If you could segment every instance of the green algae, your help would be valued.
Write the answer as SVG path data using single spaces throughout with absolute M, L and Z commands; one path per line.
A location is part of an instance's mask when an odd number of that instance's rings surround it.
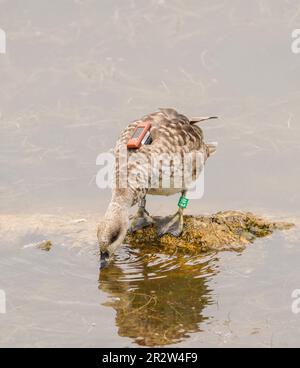
M 138 231 L 133 234 L 128 233 L 125 240 L 128 244 L 138 246 L 136 245 L 146 246 L 150 244 L 159 246 L 171 250 L 178 250 L 194 252 L 205 252 L 211 250 L 217 251 L 226 250 L 242 250 L 249 244 L 253 243 L 255 239 L 265 237 L 270 235 L 276 230 L 287 230 L 294 226 L 292 223 L 284 222 L 275 222 L 264 219 L 250 212 L 230 211 L 224 211 L 212 215 L 192 216 L 184 216 L 184 227 L 183 232 L 180 237 L 175 237 L 171 235 L 167 234 L 161 237 L 157 236 L 155 225 Z
M 41 249 L 41 250 L 49 252 L 51 250 L 52 246 L 52 242 L 49 240 L 45 241 L 44 241 L 36 245 L 38 246 L 35 246 L 39 249 Z

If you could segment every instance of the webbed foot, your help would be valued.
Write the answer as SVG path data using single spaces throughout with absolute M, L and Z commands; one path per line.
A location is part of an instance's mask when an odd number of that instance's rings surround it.
M 142 229 L 151 225 L 155 222 L 154 221 L 147 211 L 143 208 L 141 206 L 138 210 L 136 215 L 134 216 L 133 216 L 129 230 L 130 233 L 133 233 L 138 230 Z
M 163 217 L 157 219 L 156 224 L 157 232 L 158 236 L 161 236 L 165 234 L 170 234 L 176 237 L 180 236 L 183 230 L 183 214 L 181 209 L 179 209 L 177 213 L 175 215 Z

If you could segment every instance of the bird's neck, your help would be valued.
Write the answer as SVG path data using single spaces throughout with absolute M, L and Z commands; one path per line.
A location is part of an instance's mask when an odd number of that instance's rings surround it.
M 118 189 L 114 189 L 112 193 L 112 195 L 111 200 L 106 212 L 105 217 L 107 219 L 111 219 L 115 218 L 116 220 L 116 216 L 120 217 L 121 214 L 122 216 L 123 217 L 129 217 L 129 210 L 131 206 L 132 206 L 134 201 L 133 200 L 134 196 L 133 196 L 132 192 L 126 189 L 122 190 Z

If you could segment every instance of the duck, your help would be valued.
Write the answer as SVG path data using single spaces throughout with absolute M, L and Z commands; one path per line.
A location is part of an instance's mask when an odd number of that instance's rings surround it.
M 216 116 L 200 117 L 189 118 L 172 108 L 161 108 L 154 112 L 146 115 L 141 118 L 130 123 L 121 133 L 113 150 L 115 158 L 114 173 L 114 183 L 110 202 L 103 218 L 99 223 L 97 233 L 98 242 L 100 250 L 100 269 L 106 267 L 113 258 L 116 251 L 124 241 L 128 230 L 132 233 L 148 226 L 155 226 L 159 236 L 167 234 L 179 237 L 183 230 L 183 211 L 188 201 L 187 194 L 190 188 L 199 177 L 207 160 L 216 151 L 217 143 L 205 143 L 202 129 L 196 124 L 209 119 L 216 119 Z M 146 209 L 146 196 L 151 195 L 168 196 L 181 193 L 177 211 L 174 215 L 154 219 Z M 149 144 L 145 144 L 136 149 L 131 149 L 126 146 L 140 123 L 149 123 L 151 140 Z M 192 157 L 190 165 L 182 164 L 182 159 L 188 155 Z M 138 203 L 138 209 L 135 216 L 130 217 L 130 209 Z M 170 167 L 163 166 L 162 161 L 166 156 Z M 184 168 L 190 167 L 191 175 L 186 175 Z M 159 160 L 152 160 L 158 156 Z

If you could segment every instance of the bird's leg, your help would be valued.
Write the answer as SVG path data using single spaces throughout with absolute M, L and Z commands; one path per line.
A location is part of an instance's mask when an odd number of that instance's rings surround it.
M 183 209 L 187 207 L 188 199 L 184 197 L 186 193 L 184 190 L 180 199 L 178 203 L 178 210 L 174 215 L 161 218 L 158 219 L 156 225 L 158 235 L 161 236 L 165 234 L 170 234 L 176 237 L 180 236 L 183 230 Z
M 145 197 L 140 200 L 138 210 L 136 215 L 132 217 L 131 225 L 129 231 L 132 233 L 136 231 L 151 225 L 155 222 L 154 221 L 145 208 L 146 202 L 146 201 Z
M 166 217 L 158 219 L 156 224 L 157 232 L 158 236 L 161 236 L 165 234 L 170 234 L 176 237 L 180 236 L 183 230 L 183 209 L 179 208 L 175 215 L 170 216 L 166 216 Z

